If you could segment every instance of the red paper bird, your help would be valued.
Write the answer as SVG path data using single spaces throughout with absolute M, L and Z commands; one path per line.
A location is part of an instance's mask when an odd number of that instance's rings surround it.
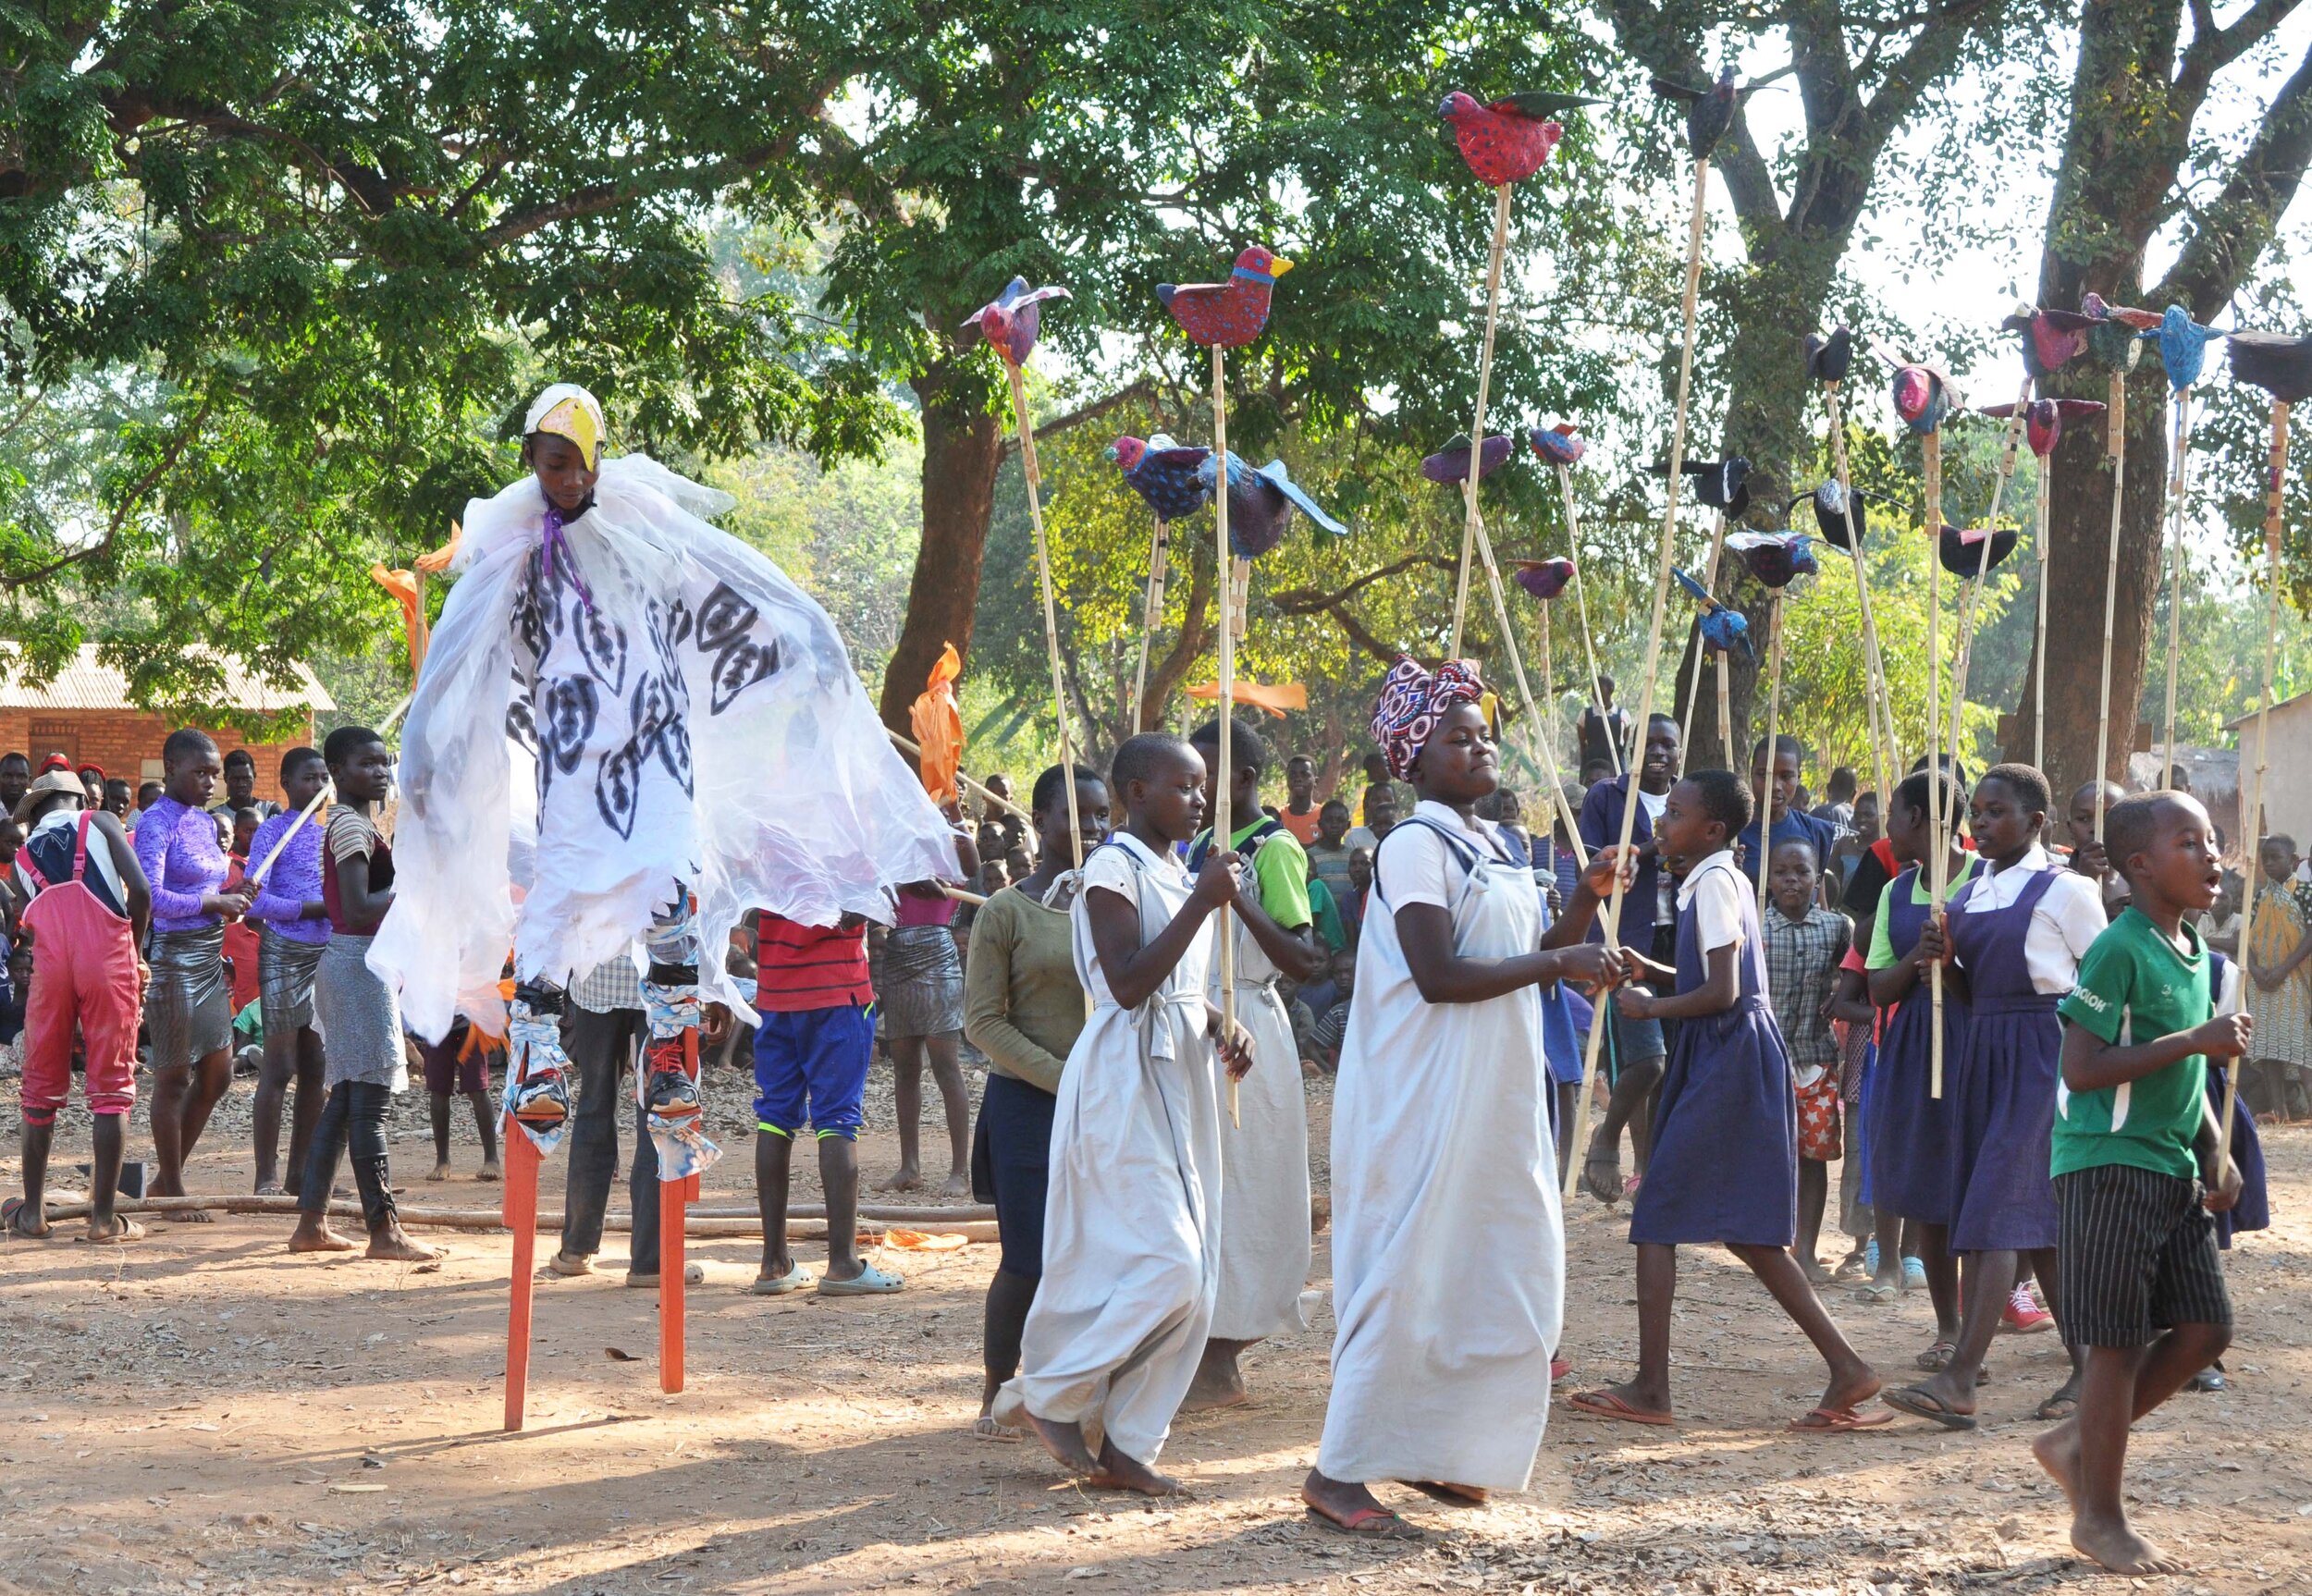
M 1205 347 L 1242 348 L 1258 337 L 1266 323 L 1274 279 L 1293 268 L 1293 263 L 1260 246 L 1250 246 L 1239 253 L 1228 283 L 1156 286 L 1156 295 L 1194 343 Z
M 2026 407 L 2026 436 L 2033 453 L 2043 459 L 2052 454 L 2060 439 L 2064 423 L 2104 413 L 2106 407 L 2102 402 L 2069 399 L 2040 399 Z M 2011 402 L 1983 408 L 1981 414 L 2003 419 L 2011 417 L 2016 408 Z
M 1072 297 L 1066 288 L 1055 286 L 1031 289 L 1024 277 L 1015 276 L 998 298 L 973 313 L 963 325 L 978 327 L 985 338 L 1012 365 L 1025 364 L 1039 333 L 1040 304 L 1048 300 Z
M 2023 348 L 2026 368 L 2035 376 L 2052 373 L 2085 350 L 2087 329 L 2093 325 L 2090 319 L 2079 313 L 2038 309 L 2025 304 L 2000 323 L 2001 330 L 2025 335 Z
M 1453 126 L 1459 152 L 1473 173 L 1486 185 L 1497 187 L 1524 180 L 1546 163 L 1562 135 L 1562 126 L 1551 117 L 1559 110 L 1599 102 L 1582 97 L 1538 92 L 1513 94 L 1482 105 L 1468 93 L 1457 92 L 1446 95 L 1439 114 Z
M 1553 427 L 1532 429 L 1529 435 L 1531 444 L 1537 455 L 1554 464 L 1572 465 L 1579 462 L 1586 451 L 1586 443 L 1577 436 L 1575 424 L 1561 423 Z

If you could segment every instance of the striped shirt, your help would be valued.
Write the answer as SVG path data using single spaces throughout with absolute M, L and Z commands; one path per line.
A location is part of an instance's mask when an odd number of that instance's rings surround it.
M 875 1000 L 866 952 L 866 926 L 846 928 L 806 926 L 765 911 L 759 917 L 756 1010 L 781 1013 L 870 1004 Z

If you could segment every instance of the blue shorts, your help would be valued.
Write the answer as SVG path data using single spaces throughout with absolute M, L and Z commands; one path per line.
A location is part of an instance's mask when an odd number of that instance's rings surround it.
M 846 1006 L 792 1012 L 762 1012 L 755 1041 L 757 1126 L 764 1132 L 792 1136 L 807 1126 L 823 1137 L 833 1134 L 855 1141 L 861 1123 L 861 1105 L 874 1045 L 873 1020 L 867 1007 Z

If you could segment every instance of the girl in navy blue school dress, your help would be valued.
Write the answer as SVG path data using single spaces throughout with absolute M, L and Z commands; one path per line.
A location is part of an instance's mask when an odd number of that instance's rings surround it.
M 1970 797 L 1971 828 L 1981 864 L 1949 897 L 1947 932 L 1930 923 L 1920 933 L 1925 958 L 1946 957 L 1946 995 L 1965 1000 L 1971 1015 L 1963 1045 L 1947 1071 L 1945 1099 L 1952 1117 L 1950 1252 L 1964 1260 L 1964 1308 L 1956 1342 L 1933 1377 L 1884 1396 L 1888 1406 L 1954 1430 L 1974 1430 L 1980 1369 L 2026 1258 L 2061 1320 L 2055 1256 L 2060 1223 L 2050 1162 L 2062 1040 L 2055 1006 L 2077 983 L 2079 964 L 2107 924 L 2095 881 L 2052 860 L 2040 842 L 2051 800 L 2047 778 L 2027 764 L 2001 764 L 1984 773 Z M 2065 1418 L 2076 1403 L 2076 1353 L 2070 1381 L 2038 1406 L 2042 1419 Z
M 1730 771 L 1708 770 L 1690 775 L 1670 792 L 1654 833 L 1663 858 L 1683 879 L 1679 893 L 1675 971 L 1624 951 L 1658 985 L 1674 983 L 1675 997 L 1626 988 L 1615 999 L 1626 1017 L 1680 1020 L 1661 1085 L 1648 1174 L 1633 1204 L 1629 1240 L 1634 1244 L 1640 1315 L 1639 1370 L 1633 1381 L 1569 1397 L 1574 1408 L 1599 1417 L 1656 1426 L 1674 1422 L 1668 1376 L 1670 1322 L 1679 1245 L 1721 1243 L 1752 1271 L 1825 1358 L 1830 1378 L 1818 1405 L 1789 1426 L 1802 1431 L 1847 1431 L 1888 1422 L 1890 1413 L 1860 1410 L 1882 1382 L 1847 1342 L 1790 1253 L 1797 1222 L 1796 1104 L 1787 1053 L 1768 1001 L 1761 928 L 1749 885 L 1735 865 L 1730 844 L 1752 817 L 1751 793 Z

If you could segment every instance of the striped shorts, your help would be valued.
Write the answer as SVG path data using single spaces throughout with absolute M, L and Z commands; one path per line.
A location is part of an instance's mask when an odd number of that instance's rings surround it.
M 2112 1164 L 2088 1167 L 2054 1177 L 2060 1215 L 2058 1247 L 2061 1329 L 2068 1342 L 2089 1346 L 2132 1348 L 2148 1345 L 2167 1328 L 2185 1323 L 2231 1326 L 2232 1317 L 2217 1244 L 2215 1220 L 2201 1204 L 2198 1182 L 2128 1165 Z

